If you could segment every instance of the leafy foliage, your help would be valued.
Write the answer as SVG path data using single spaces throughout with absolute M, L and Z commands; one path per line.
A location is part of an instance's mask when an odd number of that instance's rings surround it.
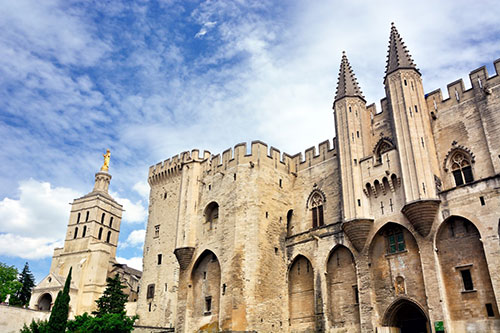
M 39 321 L 35 322 L 33 319 L 31 323 L 28 327 L 25 323 L 23 327 L 20 331 L 20 333 L 50 333 L 50 331 L 48 325 L 48 321 L 44 320 L 45 321 Z
M 0 263 L 0 302 L 5 302 L 7 295 L 13 295 L 20 289 L 22 285 L 17 280 L 18 270 L 13 266 L 9 266 L 3 263 Z
M 107 313 L 97 317 L 93 317 L 85 313 L 81 316 L 77 316 L 74 320 L 68 322 L 67 331 L 73 333 L 82 333 L 86 332 L 91 333 L 130 333 L 133 329 L 133 325 L 138 316 L 131 317 L 127 317 L 124 311 L 121 313 Z
M 29 269 L 27 261 L 18 279 L 22 286 L 15 294 L 10 297 L 9 303 L 10 305 L 19 306 L 28 306 L 31 296 L 32 289 L 35 285 L 35 280 L 33 275 Z
M 65 332 L 68 317 L 69 309 L 69 305 L 70 299 L 69 292 L 70 284 L 71 280 L 72 268 L 70 268 L 65 284 L 63 291 L 59 291 L 52 310 L 51 313 L 48 324 L 50 332 L 57 333 L 61 333 Z
M 128 296 L 123 293 L 122 289 L 126 288 L 121 283 L 120 278 L 117 273 L 114 278 L 107 277 L 107 286 L 102 296 L 96 301 L 98 308 L 98 310 L 91 313 L 98 317 L 102 317 L 106 314 L 120 314 L 125 312 L 125 303 L 127 302 Z

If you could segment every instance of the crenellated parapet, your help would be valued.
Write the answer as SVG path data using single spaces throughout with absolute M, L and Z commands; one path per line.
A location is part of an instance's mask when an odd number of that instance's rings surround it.
M 470 72 L 469 77 L 471 88 L 465 89 L 464 81 L 460 79 L 450 83 L 447 86 L 448 97 L 444 99 L 441 89 L 437 89 L 427 94 L 426 97 L 427 105 L 432 117 L 435 119 L 438 117 L 439 110 L 448 108 L 466 101 L 471 100 L 477 97 L 482 97 L 490 95 L 492 93 L 491 88 L 500 84 L 500 59 L 497 59 L 494 63 L 495 71 L 495 75 L 489 76 L 488 72 L 485 66 L 480 67 Z
M 252 141 L 249 154 L 246 143 L 241 143 L 218 154 L 214 155 L 205 150 L 201 156 L 198 150 L 187 151 L 174 156 L 149 168 L 148 182 L 152 185 L 172 177 L 179 175 L 184 165 L 188 163 L 199 162 L 202 170 L 206 174 L 215 174 L 219 172 L 224 174 L 225 170 L 241 165 L 247 165 L 251 168 L 263 166 L 273 167 L 285 173 L 296 174 L 301 171 L 323 162 L 335 156 L 336 156 L 335 143 L 335 138 L 332 146 L 329 140 L 320 143 L 317 148 L 313 146 L 307 149 L 304 154 L 300 153 L 293 155 L 282 153 L 275 147 L 270 147 L 265 143 L 261 141 Z

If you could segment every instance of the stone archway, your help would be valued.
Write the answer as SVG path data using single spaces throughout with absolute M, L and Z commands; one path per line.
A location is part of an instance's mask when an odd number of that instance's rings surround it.
M 51 310 L 52 302 L 52 296 L 48 293 L 46 293 L 41 295 L 37 303 L 38 310 L 43 311 L 49 311 Z
M 426 333 L 431 332 L 430 329 L 428 317 L 419 305 L 410 299 L 401 298 L 390 305 L 385 312 L 383 322 L 383 326 L 395 329 L 399 333 Z
M 312 266 L 309 260 L 305 257 L 299 254 L 294 260 L 289 270 L 288 275 L 289 309 L 289 323 L 291 332 L 310 332 L 315 331 L 315 314 L 314 291 L 314 274 Z

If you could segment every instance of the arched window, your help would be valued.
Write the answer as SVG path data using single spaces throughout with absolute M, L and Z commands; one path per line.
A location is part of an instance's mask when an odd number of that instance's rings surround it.
M 206 207 L 205 212 L 205 218 L 206 222 L 211 222 L 209 223 L 215 222 L 218 220 L 219 214 L 219 206 L 216 202 L 212 202 Z
M 378 165 L 383 163 L 382 158 L 382 154 L 394 148 L 394 146 L 389 138 L 381 138 L 375 146 L 374 150 L 373 150 L 375 158 L 375 165 Z
M 98 237 L 99 240 L 101 240 L 102 236 L 103 229 L 102 226 L 99 230 Z
M 85 221 L 87 222 L 89 218 L 89 211 L 86 212 L 86 217 Z
M 106 242 L 109 243 L 110 243 L 111 235 L 111 231 L 108 231 Z
M 85 226 L 83 227 L 82 238 L 85 237 L 87 228 L 87 226 Z
M 78 227 L 76 227 L 75 230 L 74 235 L 74 239 L 76 239 L 78 234 Z
M 77 223 L 76 221 L 77 225 L 80 221 L 81 215 L 80 211 L 77 216 Z
M 106 213 L 102 213 L 101 220 L 101 224 L 104 224 L 105 214 Z
M 386 229 L 387 249 L 387 253 L 390 254 L 405 251 L 406 247 L 403 231 L 402 229 L 396 226 L 391 226 Z
M 113 222 L 113 217 L 110 218 L 109 226 L 111 229 Z
M 324 218 L 323 213 L 324 209 L 323 208 L 323 204 L 325 200 L 321 192 L 316 191 L 315 190 L 310 197 L 308 206 L 310 209 L 312 213 L 312 227 L 314 228 L 319 227 L 324 225 Z
M 455 183 L 457 187 L 464 184 L 473 182 L 473 177 L 471 165 L 471 159 L 467 154 L 462 151 L 456 151 L 450 159 L 450 168 L 454 177 Z

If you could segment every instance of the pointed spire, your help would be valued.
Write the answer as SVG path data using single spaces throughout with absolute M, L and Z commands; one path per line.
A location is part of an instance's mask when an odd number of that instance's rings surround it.
M 340 68 L 336 94 L 335 101 L 345 97 L 359 97 L 364 100 L 364 97 L 355 77 L 344 50 L 343 53 Z
M 404 68 L 409 69 L 414 69 L 418 72 L 415 64 L 401 37 L 394 24 L 395 23 L 391 23 L 391 29 L 387 61 L 385 74 L 387 75 L 398 69 Z

